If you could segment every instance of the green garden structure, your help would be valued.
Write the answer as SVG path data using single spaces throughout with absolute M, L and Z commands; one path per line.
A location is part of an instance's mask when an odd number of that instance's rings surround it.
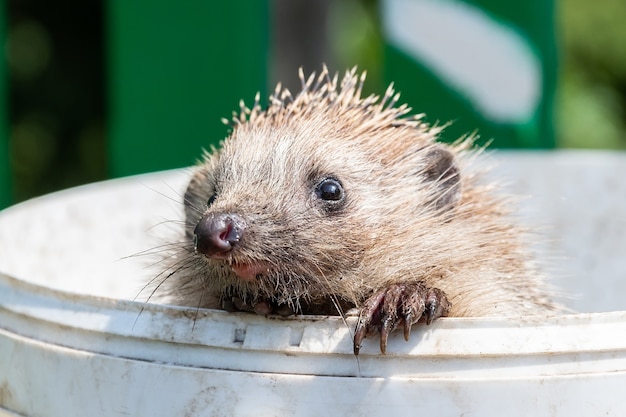
M 116 177 L 189 165 L 199 156 L 202 148 L 216 147 L 228 132 L 219 120 L 228 117 L 242 99 L 249 103 L 257 92 L 267 97 L 272 3 L 266 0 L 240 0 L 231 2 L 120 0 L 108 0 L 105 4 L 106 33 L 107 147 L 108 175 Z M 511 3 L 492 0 L 380 0 L 379 9 L 381 31 L 384 38 L 383 71 L 386 82 L 394 82 L 404 101 L 417 111 L 428 113 L 427 120 L 434 123 L 450 123 L 444 134 L 444 140 L 454 140 L 466 132 L 479 132 L 481 143 L 490 142 L 496 147 L 549 148 L 554 146 L 552 114 L 556 77 L 556 58 L 553 0 L 541 0 Z M 7 68 L 4 59 L 0 64 L 0 208 L 13 203 L 7 100 Z M 6 6 L 0 13 L 0 36 L 6 37 Z

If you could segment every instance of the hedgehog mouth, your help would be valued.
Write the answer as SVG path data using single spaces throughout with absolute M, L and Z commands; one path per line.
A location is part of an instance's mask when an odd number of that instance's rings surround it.
M 231 270 L 242 280 L 248 282 L 254 282 L 258 276 L 262 275 L 266 275 L 270 271 L 270 267 L 268 264 L 260 262 L 252 262 L 248 263 L 240 262 L 233 262 L 230 266 Z

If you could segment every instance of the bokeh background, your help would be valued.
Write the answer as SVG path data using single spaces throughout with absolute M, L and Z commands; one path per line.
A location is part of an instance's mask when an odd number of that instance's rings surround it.
M 116 1 L 72 1 L 8 0 L 5 5 L 7 116 L 12 195 L 15 202 L 56 190 L 110 177 L 108 133 L 110 129 L 111 112 L 109 102 L 112 85 L 106 73 L 112 68 L 107 51 L 116 40 L 106 34 L 108 18 Z M 555 143 L 560 148 L 625 149 L 626 142 L 626 2 L 622 0 L 555 0 L 555 25 L 558 55 L 558 80 L 554 111 Z M 266 93 L 279 80 L 296 91 L 298 84 L 295 67 L 303 66 L 308 72 L 318 70 L 323 61 L 333 70 L 342 70 L 355 65 L 368 70 L 367 93 L 382 93 L 385 82 L 382 75 L 382 44 L 378 2 L 374 0 L 274 0 L 267 11 L 272 45 L 268 53 L 268 74 L 260 74 L 267 84 L 258 88 Z M 233 39 L 231 35 L 222 41 L 231 47 L 245 49 L 250 39 Z M 200 114 L 216 123 L 227 114 L 213 114 L 208 108 L 199 110 Z M 193 126 L 181 127 L 180 136 L 193 134 Z M 129 24 L 141 22 L 143 11 L 139 9 Z M 148 78 L 151 70 L 149 64 L 141 70 Z M 255 91 L 247 91 L 244 98 L 249 101 Z M 228 108 L 236 109 L 237 103 L 227 103 Z M 191 158 L 182 165 L 195 162 Z M 222 138 L 228 133 L 224 126 Z M 168 28 L 164 20 L 163 32 Z

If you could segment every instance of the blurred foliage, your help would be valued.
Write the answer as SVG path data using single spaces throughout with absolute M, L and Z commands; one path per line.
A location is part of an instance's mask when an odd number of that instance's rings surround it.
M 557 142 L 559 147 L 625 149 L 626 145 L 626 26 L 626 0 L 598 0 L 591 2 L 583 0 L 561 0 L 558 4 L 558 28 L 561 41 L 561 57 L 560 86 L 557 97 L 556 110 L 558 134 Z
M 626 149 L 626 52 L 626 0 L 600 0 L 593 2 L 582 0 L 556 0 L 556 29 L 560 52 L 559 82 L 555 106 L 555 120 L 558 148 L 572 148 Z M 380 49 L 381 43 L 380 32 L 377 26 L 377 6 L 375 0 L 350 0 L 335 3 L 329 27 L 333 33 L 329 38 L 335 40 L 334 47 L 338 67 L 351 66 L 357 63 L 371 74 L 368 84 L 376 93 L 382 90 L 380 73 L 381 57 Z
M 9 85 L 10 137 L 11 161 L 13 165 L 16 199 L 20 200 L 54 190 L 105 178 L 106 166 L 105 128 L 106 68 L 104 45 L 104 1 L 74 2 L 63 0 L 51 2 L 32 0 L 9 0 L 8 5 L 7 59 L 10 75 Z M 556 102 L 557 142 L 560 147 L 605 148 L 613 149 L 626 148 L 626 23 L 626 0 L 557 0 L 557 27 L 561 48 L 560 84 Z M 377 0 L 347 0 L 330 3 L 325 37 L 332 40 L 329 50 L 334 54 L 325 61 L 334 63 L 337 68 L 350 67 L 356 64 L 369 72 L 365 93 L 381 92 L 381 41 Z
M 382 56 L 383 42 L 378 19 L 378 2 L 374 0 L 346 0 L 332 3 L 327 27 L 328 33 L 328 39 L 332 40 L 331 50 L 333 54 L 333 60 L 337 68 L 350 68 L 356 65 L 367 72 L 367 81 L 364 87 L 364 94 L 379 94 L 384 91 L 382 75 Z
M 7 61 L 9 73 L 9 116 L 10 154 L 14 180 L 15 201 L 55 190 L 105 178 L 105 99 L 102 1 L 72 2 L 68 0 L 49 2 L 33 0 L 8 0 Z

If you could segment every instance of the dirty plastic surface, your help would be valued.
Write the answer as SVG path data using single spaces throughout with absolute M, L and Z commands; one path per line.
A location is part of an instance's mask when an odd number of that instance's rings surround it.
M 353 356 L 350 331 L 340 319 L 320 317 L 272 318 L 146 303 L 142 285 L 156 273 L 144 256 L 129 256 L 158 246 L 158 236 L 174 233 L 181 208 L 178 202 L 185 184 L 185 171 L 172 171 L 91 185 L 43 197 L 0 212 L 0 416 L 243 416 L 280 415 L 291 416 L 403 414 L 518 416 L 626 415 L 626 399 L 621 393 L 626 385 L 626 215 L 626 185 L 620 178 L 626 167 L 626 154 L 560 152 L 556 153 L 498 153 L 496 175 L 504 175 L 514 192 L 534 196 L 523 202 L 523 221 L 532 226 L 543 224 L 548 243 L 538 248 L 555 260 L 555 270 L 560 271 L 556 284 L 579 296 L 568 303 L 581 314 L 517 319 L 442 319 L 429 326 L 415 326 L 408 344 L 399 333 L 391 336 L 386 357 L 379 354 L 376 339 L 366 339 L 358 360 Z

